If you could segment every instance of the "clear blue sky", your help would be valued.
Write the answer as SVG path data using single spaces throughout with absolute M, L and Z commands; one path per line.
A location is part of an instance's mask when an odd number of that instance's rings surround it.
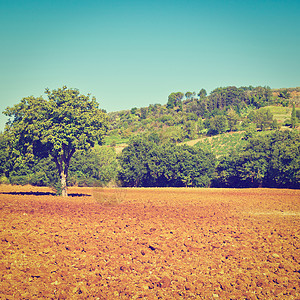
M 1 39 L 0 54 L 0 111 L 17 103 L 24 97 L 32 95 L 37 97 L 43 95 L 45 88 L 55 89 L 64 85 L 79 89 L 82 94 L 90 93 L 97 98 L 101 108 L 111 111 L 147 106 L 156 103 L 166 104 L 169 93 L 176 91 L 198 91 L 203 87 L 209 92 L 220 86 L 267 85 L 273 88 L 300 86 L 300 0 L 253 0 L 249 1 L 231 0 L 192 1 L 188 0 L 173 1 L 155 0 L 136 1 L 100 0 L 0 0 L 0 35 Z M 0 120 L 0 131 L 3 130 L 6 119 L 1 113 Z

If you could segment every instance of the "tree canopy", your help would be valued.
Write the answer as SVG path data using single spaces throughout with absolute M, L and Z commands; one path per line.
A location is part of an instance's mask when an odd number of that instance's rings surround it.
M 16 160 L 21 158 L 26 161 L 31 160 L 35 157 L 44 158 L 50 155 L 55 164 L 60 176 L 61 182 L 62 195 L 67 197 L 67 180 L 70 161 L 76 150 L 86 150 L 94 146 L 96 142 L 101 144 L 107 129 L 107 119 L 105 113 L 99 108 L 95 98 L 90 99 L 90 95 L 84 96 L 76 89 L 70 89 L 64 86 L 55 90 L 46 89 L 45 93 L 49 99 L 31 97 L 23 98 L 21 102 L 12 107 L 8 107 L 3 113 L 10 117 L 5 129 L 5 133 L 8 137 L 10 144 L 11 155 L 16 157 Z
M 216 161 L 213 154 L 198 148 L 184 145 L 180 146 L 172 145 L 158 145 L 152 140 L 142 136 L 138 136 L 130 141 L 128 146 L 123 151 L 120 157 L 120 163 L 121 167 L 120 174 L 120 179 L 125 186 L 133 186 L 137 187 L 142 186 L 147 187 L 151 186 L 166 187 L 208 187 L 212 178 Z
M 177 106 L 178 106 L 182 105 L 181 100 L 183 99 L 184 95 L 182 92 L 175 92 L 171 93 L 168 97 L 167 108 L 169 108 L 171 109 Z

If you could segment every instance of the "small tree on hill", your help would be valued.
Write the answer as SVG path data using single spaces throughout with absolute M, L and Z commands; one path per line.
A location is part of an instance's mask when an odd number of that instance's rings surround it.
M 182 92 L 176 92 L 171 93 L 168 97 L 167 108 L 169 109 L 173 109 L 174 107 L 182 105 L 181 100 L 183 99 L 184 95 Z
M 42 158 L 50 156 L 55 163 L 61 180 L 61 192 L 62 196 L 67 196 L 67 180 L 70 161 L 76 150 L 87 150 L 94 146 L 95 142 L 101 143 L 107 128 L 107 118 L 104 112 L 99 108 L 95 98 L 90 99 L 90 95 L 81 95 L 77 89 L 69 89 L 65 86 L 56 90 L 52 90 L 46 89 L 48 100 L 41 98 L 29 97 L 23 98 L 19 104 L 5 110 L 4 114 L 10 117 L 4 132 L 8 135 L 12 152 L 24 157 L 28 160 L 32 159 L 36 157 Z
M 216 116 L 209 119 L 208 122 L 208 134 L 210 135 L 214 135 L 221 134 L 225 132 L 227 127 L 227 120 L 225 116 L 221 115 L 216 115 Z
M 295 105 L 295 103 L 293 103 L 293 106 L 291 116 L 291 127 L 294 128 L 296 127 L 297 119 Z
M 227 113 L 227 117 L 228 125 L 230 131 L 235 131 L 237 130 L 238 116 L 236 112 L 231 108 Z
M 261 108 L 259 110 L 255 111 L 251 111 L 247 117 L 252 123 L 255 123 L 258 128 L 263 131 L 272 126 L 273 120 L 273 115 L 270 110 L 271 109 Z

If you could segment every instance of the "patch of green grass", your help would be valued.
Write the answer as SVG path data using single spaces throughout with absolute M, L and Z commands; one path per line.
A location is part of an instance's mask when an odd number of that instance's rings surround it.
M 268 108 L 273 115 L 274 119 L 281 123 L 282 123 L 286 120 L 291 118 L 292 107 L 273 106 L 268 106 L 265 108 Z
M 112 143 L 119 144 L 128 143 L 129 139 L 130 138 L 125 138 L 118 135 L 109 135 L 111 136 L 106 136 L 104 140 L 104 144 L 107 145 L 111 145 Z
M 234 133 L 227 133 L 216 136 L 210 138 L 208 137 L 197 143 L 195 146 L 200 147 L 206 150 L 213 152 L 217 157 L 221 156 L 226 155 L 232 151 L 233 149 L 237 150 L 243 147 L 246 143 L 246 141 L 242 138 L 244 137 L 244 133 L 238 132 Z

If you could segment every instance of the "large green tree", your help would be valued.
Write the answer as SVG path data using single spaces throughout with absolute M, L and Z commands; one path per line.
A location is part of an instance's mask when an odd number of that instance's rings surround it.
M 151 157 L 151 153 L 156 150 L 157 147 L 154 141 L 146 139 L 146 137 L 138 136 L 131 139 L 128 145 L 122 152 L 120 156 L 120 163 L 121 169 L 119 175 L 120 180 L 122 181 L 124 186 L 135 187 L 145 186 L 149 186 L 150 179 L 151 175 L 151 170 L 149 164 L 149 157 Z
M 99 108 L 95 98 L 90 99 L 90 94 L 86 95 L 82 95 L 77 89 L 70 89 L 64 86 L 55 90 L 46 89 L 45 93 L 48 99 L 31 97 L 23 98 L 21 102 L 12 107 L 8 107 L 3 113 L 11 118 L 6 125 L 5 132 L 9 139 L 10 143 L 11 155 L 17 157 L 21 157 L 26 160 L 31 160 L 35 157 L 44 158 L 50 156 L 54 162 L 58 171 L 60 178 L 62 196 L 67 196 L 67 180 L 70 163 L 72 157 L 77 150 L 87 150 L 95 145 L 95 143 L 101 144 L 107 129 L 107 118 L 104 112 Z

